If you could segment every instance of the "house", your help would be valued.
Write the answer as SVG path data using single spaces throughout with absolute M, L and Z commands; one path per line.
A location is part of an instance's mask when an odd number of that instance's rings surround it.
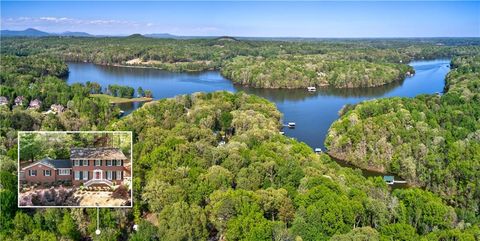
M 117 184 L 121 184 L 124 176 L 125 164 L 127 158 L 119 148 L 72 148 L 70 154 L 70 160 L 72 161 L 73 181 L 74 186 L 82 183 L 89 184 L 103 184 L 112 185 L 113 183 Z M 86 183 L 90 180 L 95 180 L 88 183 Z
M 71 181 L 71 160 L 54 160 L 47 158 L 45 158 L 23 168 L 22 169 L 26 181 L 34 183 L 51 183 L 61 181 Z
M 22 96 L 17 96 L 14 101 L 16 106 L 22 106 L 24 101 L 24 97 Z
M 74 185 L 79 186 L 83 184 L 84 186 L 97 185 L 105 185 L 109 186 L 122 184 L 125 176 L 131 176 L 125 174 L 126 169 L 125 165 L 129 164 L 128 159 L 119 148 L 112 148 L 71 148 L 70 153 L 70 159 L 66 160 L 54 160 L 46 158 L 36 162 L 28 166 L 22 168 L 26 182 L 39 183 L 65 181 L 70 181 Z
M 0 105 L 8 105 L 8 98 L 3 96 L 0 96 Z
M 29 109 L 39 109 L 41 106 L 42 102 L 40 100 L 36 99 L 32 100 L 29 104 L 28 110 Z
M 58 104 L 52 104 L 50 108 L 51 111 L 56 113 L 60 113 L 64 111 L 65 109 L 62 105 Z

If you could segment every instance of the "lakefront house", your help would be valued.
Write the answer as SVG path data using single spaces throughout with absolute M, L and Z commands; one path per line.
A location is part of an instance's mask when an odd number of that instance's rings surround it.
M 70 181 L 74 185 L 79 186 L 83 184 L 84 186 L 97 185 L 105 185 L 109 186 L 121 184 L 126 176 L 130 176 L 130 171 L 124 166 L 129 165 L 129 160 L 119 148 L 71 148 L 70 153 L 70 159 L 54 159 L 46 158 L 26 166 L 21 169 L 23 180 L 29 183 L 56 183 L 64 181 Z

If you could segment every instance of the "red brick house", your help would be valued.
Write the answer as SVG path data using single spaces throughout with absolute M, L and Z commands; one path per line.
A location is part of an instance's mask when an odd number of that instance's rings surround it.
M 71 168 L 71 160 L 54 160 L 47 158 L 45 158 L 21 169 L 24 173 L 25 179 L 28 182 L 46 183 L 51 182 L 51 183 L 59 181 L 72 181 Z
M 72 148 L 70 152 L 70 159 L 66 160 L 53 160 L 47 158 L 36 162 L 28 166 L 22 168 L 26 182 L 41 183 L 64 181 L 71 181 L 73 185 L 83 185 L 87 186 L 94 185 L 106 185 L 110 186 L 114 184 L 121 184 L 124 179 L 126 169 L 125 165 L 129 163 L 127 158 L 119 148 Z

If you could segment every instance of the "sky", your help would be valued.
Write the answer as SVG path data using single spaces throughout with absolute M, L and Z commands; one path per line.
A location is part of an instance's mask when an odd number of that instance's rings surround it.
M 144 2 L 109 1 L 105 2 L 91 2 L 57 1 L 51 2 L 1 1 L 1 29 L 18 30 L 33 28 L 49 32 L 79 31 L 102 35 L 121 35 L 155 33 L 167 33 L 188 36 L 236 36 L 259 37 L 311 37 L 328 38 L 357 37 L 480 37 L 480 2 L 358 2 L 231 2 L 156 2 L 152 1 Z

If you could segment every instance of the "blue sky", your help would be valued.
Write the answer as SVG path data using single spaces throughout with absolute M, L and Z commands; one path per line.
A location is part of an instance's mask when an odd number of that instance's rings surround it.
M 480 37 L 480 2 L 305 2 L 145 2 L 127 2 L 123 1 L 95 2 L 77 2 L 67 1 L 43 2 L 39 1 L 31 2 L 18 1 L 12 2 L 1 1 L 1 29 L 20 30 L 31 27 L 50 32 L 81 31 L 98 34 L 169 33 L 179 35 L 190 35 L 215 36 L 219 35 L 269 37 L 458 37 L 469 36 Z

